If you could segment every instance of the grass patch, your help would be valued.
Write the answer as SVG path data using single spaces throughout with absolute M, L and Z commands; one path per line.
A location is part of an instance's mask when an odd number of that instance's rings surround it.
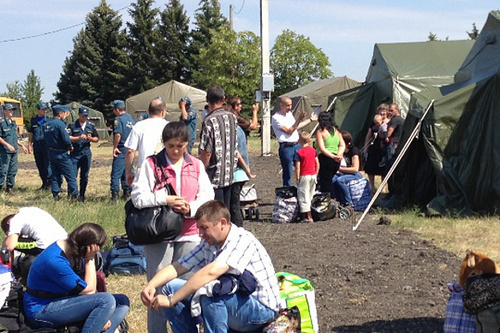
M 109 235 L 106 248 L 110 248 L 112 236 L 124 234 L 124 200 L 115 203 L 111 202 L 109 185 L 111 169 L 112 149 L 109 144 L 92 145 L 93 162 L 90 172 L 86 203 L 70 202 L 64 198 L 57 203 L 53 201 L 51 193 L 36 190 L 41 184 L 33 159 L 32 155 L 19 154 L 19 161 L 22 166 L 16 178 L 15 195 L 0 194 L 0 210 L 2 217 L 8 214 L 17 212 L 20 207 L 27 206 L 36 206 L 48 211 L 57 219 L 66 230 L 70 231 L 83 222 L 94 222 L 103 226 Z M 478 217 L 463 219 L 439 218 L 425 218 L 418 216 L 418 209 L 412 209 L 399 214 L 391 214 L 387 215 L 392 221 L 392 227 L 401 228 L 412 230 L 440 247 L 451 251 L 462 257 L 466 249 L 470 248 L 485 253 L 498 262 L 500 258 L 500 245 L 496 237 L 497 225 L 499 221 L 499 217 Z M 109 292 L 127 294 L 131 301 L 131 309 L 127 317 L 130 325 L 131 332 L 146 332 L 147 321 L 146 310 L 140 300 L 140 293 L 146 283 L 146 276 L 109 276 L 107 280 Z M 253 132 L 248 144 L 250 154 L 261 155 L 261 145 L 260 138 Z M 274 138 L 271 142 L 271 151 L 277 155 L 278 149 L 278 143 Z M 362 297 L 351 300 L 355 304 L 364 303 Z M 66 185 L 64 181 L 61 195 L 66 193 Z M 197 156 L 197 144 L 193 152 Z M 376 215 L 384 214 L 380 209 Z

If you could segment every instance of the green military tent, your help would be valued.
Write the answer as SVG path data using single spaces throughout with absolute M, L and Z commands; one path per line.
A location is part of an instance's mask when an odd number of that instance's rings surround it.
M 151 101 L 157 97 L 161 97 L 165 102 L 168 112 L 168 116 L 169 120 L 178 120 L 180 115 L 180 110 L 178 104 L 181 98 L 188 97 L 191 99 L 193 108 L 198 111 L 203 109 L 206 103 L 206 92 L 204 91 L 180 82 L 173 80 L 126 99 L 126 111 L 132 115 L 136 120 L 141 118 L 144 114 L 148 112 L 148 107 Z
M 427 208 L 427 213 L 443 215 L 467 215 L 471 213 L 498 213 L 500 206 L 500 132 L 497 127 L 500 127 L 500 12 L 491 12 L 473 47 L 455 76 L 455 83 L 439 88 L 435 88 L 413 95 L 410 105 L 410 110 L 404 125 L 399 150 L 405 145 L 411 133 L 422 118 L 426 108 L 431 105 L 429 113 L 422 121 L 422 125 L 419 135 L 409 146 L 394 174 L 393 189 L 391 198 L 382 202 L 383 206 L 392 207 L 420 205 Z
M 474 42 L 469 40 L 462 41 L 440 41 L 382 44 L 375 44 L 373 54 L 365 84 L 348 93 L 330 96 L 329 101 L 338 96 L 334 109 L 336 123 L 340 125 L 342 129 L 350 131 L 357 146 L 363 146 L 364 136 L 367 131 L 377 107 L 381 103 L 397 102 L 404 118 L 406 115 L 411 95 L 417 92 L 423 91 L 432 87 L 439 87 L 454 82 L 454 75 L 463 63 Z
M 108 129 L 107 128 L 105 119 L 103 115 L 100 111 L 90 108 L 89 109 L 89 116 L 88 120 L 95 126 L 99 136 L 100 140 L 107 140 L 109 137 Z M 68 104 L 71 108 L 71 112 L 69 116 L 64 121 L 68 124 L 74 123 L 79 117 L 78 112 L 79 108 L 86 105 L 81 104 L 77 102 L 72 102 Z
M 346 76 L 341 77 L 335 77 L 312 82 L 280 96 L 289 96 L 292 100 L 292 108 L 297 112 L 307 112 L 309 115 L 313 110 L 313 105 L 321 105 L 321 110 L 325 111 L 328 107 L 328 99 L 330 95 L 334 94 L 354 88 L 360 85 L 361 83 Z M 275 103 L 274 112 L 279 110 L 280 99 L 278 98 Z

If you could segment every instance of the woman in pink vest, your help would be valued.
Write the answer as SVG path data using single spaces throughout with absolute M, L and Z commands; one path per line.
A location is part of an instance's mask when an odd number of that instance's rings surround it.
M 201 161 L 186 152 L 189 141 L 189 131 L 183 122 L 170 122 L 165 127 L 162 133 L 162 140 L 165 148 L 157 154 L 157 165 L 153 164 L 155 159 L 147 158 L 140 167 L 132 185 L 132 200 L 135 207 L 140 208 L 167 205 L 185 216 L 183 228 L 179 236 L 174 241 L 167 241 L 145 246 L 147 265 L 147 275 L 148 281 L 162 268 L 179 259 L 193 249 L 200 241 L 194 216 L 199 206 L 208 201 L 214 199 L 214 191 L 204 167 Z M 153 310 L 148 310 L 148 332 L 165 332 L 166 320 L 157 312 Z M 165 184 L 171 184 L 177 195 L 167 195 Z M 156 182 L 155 173 L 155 168 L 160 181 Z M 180 278 L 188 279 L 190 275 L 186 274 Z

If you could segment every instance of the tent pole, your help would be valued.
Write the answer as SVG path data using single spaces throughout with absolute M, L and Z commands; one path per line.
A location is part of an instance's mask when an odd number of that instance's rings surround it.
M 429 103 L 423 115 L 415 127 L 410 136 L 401 150 L 392 166 L 391 167 L 388 172 L 378 189 L 360 218 L 357 223 L 353 228 L 353 231 L 356 231 L 362 221 L 369 211 L 383 189 L 404 155 L 408 149 L 413 140 L 417 136 L 420 131 L 422 123 L 424 119 L 434 103 L 434 98 Z

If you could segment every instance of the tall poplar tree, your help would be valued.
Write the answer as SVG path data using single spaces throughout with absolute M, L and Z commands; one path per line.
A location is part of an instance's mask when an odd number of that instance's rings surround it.
M 308 38 L 304 36 L 287 29 L 282 32 L 276 39 L 275 43 L 271 51 L 271 68 L 275 77 L 275 90 L 274 95 L 279 96 L 289 91 L 296 89 L 301 86 L 316 80 L 331 77 L 333 74 L 329 68 L 330 64 L 328 58 L 321 49 L 316 48 Z
M 74 38 L 74 48 L 70 57 L 66 59 L 58 85 L 59 91 L 55 97 L 62 103 L 76 101 L 103 112 L 107 120 L 113 117 L 112 113 L 109 107 L 110 102 L 127 94 L 126 77 L 127 70 L 130 66 L 131 62 L 127 55 L 125 48 L 125 33 L 122 29 L 122 22 L 116 11 L 111 9 L 105 0 L 101 0 L 100 4 L 87 16 L 85 28 Z
M 31 118 L 37 114 L 36 104 L 40 101 L 44 90 L 41 84 L 40 78 L 36 75 L 34 70 L 32 69 L 21 86 L 22 92 L 22 96 L 21 100 L 23 104 L 23 112 L 24 122 L 26 126 L 28 126 Z
M 135 3 L 132 3 L 132 7 L 129 11 L 132 21 L 127 23 L 128 31 L 128 44 L 129 52 L 133 66 L 129 68 L 128 78 L 129 82 L 129 95 L 140 93 L 151 88 L 160 83 L 160 67 L 158 54 L 159 36 L 157 27 L 159 10 L 153 7 L 154 0 L 139 0 Z
M 180 0 L 170 0 L 165 9 L 160 16 L 160 22 L 158 28 L 158 32 L 160 37 L 157 49 L 157 53 L 159 57 L 160 69 L 159 77 L 162 83 L 174 79 L 182 82 L 186 82 L 190 76 L 190 72 L 191 68 L 189 60 L 189 54 L 188 47 L 190 42 L 189 19 L 183 5 L 180 2 Z
M 218 32 L 223 27 L 229 27 L 228 21 L 221 13 L 220 5 L 218 0 L 201 0 L 199 8 L 195 11 L 195 28 L 191 31 L 192 41 L 189 53 L 193 70 L 202 73 L 205 69 L 201 67 L 198 58 L 201 50 L 207 47 L 211 42 L 213 34 Z M 203 89 L 205 89 L 195 80 L 190 80 L 190 83 L 198 86 Z

